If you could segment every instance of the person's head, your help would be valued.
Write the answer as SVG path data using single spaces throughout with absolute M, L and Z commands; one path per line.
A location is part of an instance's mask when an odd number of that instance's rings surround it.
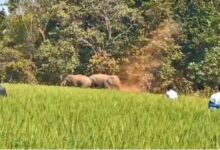
M 167 89 L 168 91 L 172 89 L 173 89 L 173 85 L 171 84 L 170 83 L 167 87 Z

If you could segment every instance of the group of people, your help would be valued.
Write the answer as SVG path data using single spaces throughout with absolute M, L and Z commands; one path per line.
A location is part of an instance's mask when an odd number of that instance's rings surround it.
M 212 110 L 213 110 L 219 109 L 220 111 L 220 83 L 218 86 L 218 91 L 215 93 L 211 95 L 210 100 L 208 104 L 208 108 Z M 178 99 L 178 95 L 176 91 L 174 89 L 172 85 L 169 85 L 167 88 L 167 90 L 166 95 L 168 99 L 172 100 L 176 100 Z

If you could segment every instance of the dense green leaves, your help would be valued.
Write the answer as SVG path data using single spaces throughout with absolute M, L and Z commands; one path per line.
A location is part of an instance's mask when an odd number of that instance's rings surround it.
M 219 32 L 220 30 L 219 26 L 220 24 L 220 19 L 218 11 L 212 2 L 209 3 L 205 1 L 192 1 L 187 3 L 183 1 L 180 5 L 180 7 L 176 7 L 176 11 L 178 18 L 182 23 L 184 37 L 181 43 L 182 48 L 182 52 L 183 52 L 185 56 L 184 65 L 185 71 L 187 71 L 186 75 L 190 80 L 194 82 L 195 85 L 200 84 L 206 85 L 208 84 L 209 86 L 217 83 L 218 80 L 212 80 L 216 77 L 212 76 L 207 76 L 207 72 L 203 69 L 211 65 L 215 65 L 219 66 L 215 61 L 209 62 L 214 64 L 203 63 L 205 58 L 206 63 L 209 55 L 213 56 L 212 52 L 214 47 L 218 47 L 220 38 Z M 216 70 L 212 70 L 213 66 L 210 71 L 217 72 Z
M 109 54 L 104 51 L 98 51 L 100 52 L 96 52 L 91 58 L 89 62 L 88 70 L 90 74 L 102 73 L 113 74 L 117 74 L 119 71 L 119 66 L 117 61 L 113 58 L 111 54 Z
M 36 63 L 38 69 L 37 74 L 38 72 L 38 78 L 41 82 L 57 84 L 59 80 L 59 76 L 63 74 L 70 73 L 74 73 L 74 70 L 78 64 L 78 56 L 77 52 L 71 43 L 66 41 L 59 41 L 59 42 L 55 44 L 51 44 L 50 41 L 45 41 L 39 48 L 35 53 L 34 56 L 35 56 L 34 61 L 38 63 Z
M 10 7 L 10 16 L 1 15 L 0 30 L 1 48 L 0 53 L 19 53 L 19 59 L 27 60 L 36 67 L 36 71 L 31 71 L 33 76 L 40 82 L 52 84 L 58 84 L 58 78 L 61 74 L 68 73 L 77 73 L 86 74 L 98 72 L 107 73 L 119 73 L 126 83 L 131 75 L 136 78 L 135 82 L 147 83 L 151 83 L 150 89 L 157 88 L 160 90 L 166 85 L 171 82 L 175 83 L 183 92 L 201 85 L 213 87 L 218 80 L 220 65 L 218 61 L 218 52 L 220 45 L 220 21 L 219 2 L 215 0 L 208 2 L 205 0 L 198 1 L 154 0 L 92 0 L 67 0 L 57 1 L 41 0 L 35 1 L 29 0 L 15 1 L 10 0 L 7 5 Z M 7 64 L 12 63 L 5 54 L 0 56 L 2 60 L 0 64 Z M 9 79 L 11 75 L 6 72 L 6 67 L 2 67 L 1 72 L 5 79 Z M 105 59 L 97 53 L 101 51 L 110 56 Z M 177 24 L 180 31 L 176 33 L 172 24 Z M 147 76 L 154 80 L 143 78 L 143 76 Z
M 15 82 L 32 83 L 36 83 L 37 81 L 35 75 L 36 71 L 35 64 L 31 61 L 27 59 L 25 59 L 24 55 L 16 49 L 12 49 L 5 47 L 1 47 L 0 56 L 0 71 L 1 75 L 0 78 L 11 82 Z

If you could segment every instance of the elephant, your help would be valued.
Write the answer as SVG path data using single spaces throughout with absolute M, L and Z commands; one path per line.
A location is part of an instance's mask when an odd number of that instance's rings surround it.
M 88 88 L 92 86 L 92 82 L 90 78 L 84 75 L 79 74 L 77 75 L 67 75 L 65 78 L 61 77 L 61 86 L 71 86 L 84 88 Z
M 92 87 L 98 88 L 102 88 L 115 89 L 113 88 L 119 89 L 120 87 L 120 78 L 119 80 L 118 76 L 114 75 L 100 74 L 94 74 L 89 77 L 92 81 Z
M 108 79 L 109 75 L 103 74 L 94 74 L 88 77 L 92 80 L 92 87 L 101 88 L 105 88 L 105 84 L 104 84 L 107 79 Z
M 121 85 L 121 82 L 118 76 L 116 75 L 110 75 L 105 82 L 106 83 L 104 83 L 106 88 L 111 89 L 120 89 Z
M 7 96 L 7 93 L 5 88 L 0 85 L 0 96 Z

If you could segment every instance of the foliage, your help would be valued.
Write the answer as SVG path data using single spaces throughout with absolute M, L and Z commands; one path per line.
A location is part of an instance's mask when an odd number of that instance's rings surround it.
M 220 83 L 220 77 L 219 79 L 220 69 L 220 58 L 219 60 L 220 54 L 220 47 L 214 47 L 211 49 L 207 49 L 206 51 L 204 60 L 200 62 L 200 64 L 195 63 L 191 63 L 189 66 L 189 69 L 191 73 L 191 76 L 188 76 L 193 80 L 197 82 L 195 83 L 201 83 L 205 86 L 207 86 L 213 88 L 219 83 Z
M 45 41 L 39 48 L 35 53 L 35 60 L 37 67 L 37 76 L 40 82 L 57 84 L 59 80 L 59 76 L 63 74 L 73 73 L 75 68 L 78 64 L 78 56 L 77 52 L 74 47 L 70 42 L 64 41 L 59 41 L 58 43 L 54 43 L 54 44 L 49 41 Z
M 106 71 L 103 63 L 95 64 L 94 55 L 97 51 L 103 51 L 107 54 L 111 55 L 110 62 L 117 62 L 117 65 L 108 65 L 108 71 L 111 73 L 118 73 L 123 80 L 128 83 L 131 81 L 140 82 L 148 91 L 162 91 L 165 86 L 171 82 L 173 83 L 180 79 L 184 82 L 183 85 L 176 84 L 181 91 L 188 92 L 192 89 L 195 90 L 200 85 L 202 85 L 213 88 L 217 81 L 213 80 L 220 75 L 218 62 L 209 58 L 214 56 L 214 49 L 218 49 L 220 38 L 220 30 L 219 26 L 220 18 L 220 3 L 216 0 L 206 1 L 208 0 L 193 1 L 183 0 L 179 1 L 173 0 L 86 0 L 62 0 L 58 1 L 38 0 L 9 0 L 7 5 L 10 9 L 10 16 L 1 15 L 0 30 L 0 39 L 4 48 L 8 50 L 14 49 L 22 55 L 21 59 L 28 61 L 36 66 L 36 76 L 33 70 L 32 74 L 37 79 L 39 83 L 45 83 L 56 84 L 59 75 L 63 73 L 86 74 L 96 72 L 106 72 Z M 68 50 L 72 57 L 68 56 L 60 57 L 55 53 L 66 53 Z M 7 69 L 3 67 L 0 72 L 8 80 L 5 69 Z M 176 33 L 176 27 L 180 30 Z M 92 71 L 92 68 L 100 68 Z M 67 50 L 60 50 L 61 47 Z M 96 58 L 100 60 L 103 58 Z
M 38 82 L 37 81 L 35 77 L 36 68 L 35 67 L 34 63 L 27 59 L 25 59 L 22 53 L 15 49 L 11 49 L 6 47 L 1 47 L 0 56 L 0 63 L 1 69 L 0 67 L 1 78 L 4 80 L 9 80 L 12 82 L 34 83 Z
M 206 54 L 203 62 L 202 65 L 201 69 L 204 73 L 202 77 L 203 77 L 203 82 L 204 82 L 206 86 L 214 86 L 212 85 L 216 86 L 216 84 L 220 83 L 220 76 L 219 78 L 220 72 L 220 47 L 215 47 L 210 50 L 207 50 L 207 54 Z
M 6 72 L 9 77 L 10 75 L 10 82 L 14 82 L 31 83 L 37 83 L 36 76 L 35 78 L 36 69 L 34 63 L 26 59 L 20 59 L 22 60 L 14 61 L 10 62 L 6 67 Z
M 100 73 L 109 74 L 117 74 L 119 71 L 119 66 L 117 62 L 114 58 L 112 58 L 111 54 L 106 53 L 108 52 L 102 51 L 98 51 L 100 52 L 95 52 L 95 53 L 91 58 L 89 62 L 89 67 L 88 65 L 89 73 L 92 74 Z
M 161 89 L 166 89 L 167 86 L 172 83 L 173 84 L 181 91 L 186 93 L 191 91 L 192 86 L 188 80 L 184 78 L 184 72 L 181 72 L 181 61 L 183 61 L 184 57 L 183 53 L 181 51 L 181 47 L 173 42 L 171 42 L 168 49 L 164 55 L 166 56 L 164 57 L 163 57 L 161 69 L 159 74 L 161 81 L 163 84 L 161 85 Z
M 209 72 L 205 72 L 200 68 L 202 68 L 202 64 L 206 56 L 209 55 L 209 52 L 212 53 L 212 49 L 219 46 L 219 42 L 220 38 L 219 34 L 220 32 L 219 24 L 220 20 L 219 18 L 219 14 L 213 3 L 208 3 L 204 0 L 200 1 L 192 1 L 188 4 L 184 1 L 180 2 L 176 8 L 176 13 L 178 17 L 177 19 L 183 23 L 182 28 L 183 26 L 183 38 L 181 43 L 182 51 L 185 55 L 185 59 L 182 68 L 185 68 L 185 76 L 194 83 L 195 86 L 199 84 L 206 84 L 209 80 L 206 75 Z M 209 64 L 204 64 L 205 66 Z M 218 65 L 217 63 L 213 65 Z

